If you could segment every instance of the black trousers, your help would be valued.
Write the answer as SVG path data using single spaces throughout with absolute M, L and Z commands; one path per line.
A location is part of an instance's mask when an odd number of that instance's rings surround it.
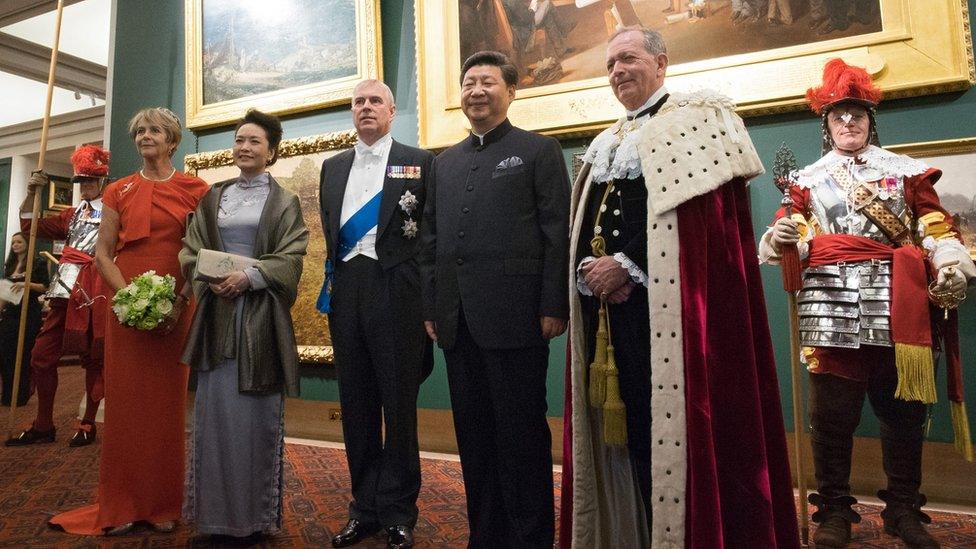
M 387 527 L 395 525 L 415 525 L 418 513 L 416 502 L 421 484 L 416 405 L 419 386 L 429 373 L 432 362 L 431 348 L 423 326 L 420 304 L 419 278 L 415 262 L 406 262 L 385 273 L 377 261 L 360 255 L 347 262 L 338 261 L 330 325 L 338 377 L 344 439 L 350 474 L 353 499 L 349 508 L 350 518 Z
M 627 447 L 649 527 L 651 523 L 651 391 L 649 313 L 647 289 L 637 285 L 626 302 L 609 306 L 610 331 L 615 354 L 621 396 L 626 408 L 627 434 Z M 584 330 L 588 348 L 587 365 L 592 363 L 595 353 L 595 337 L 598 326 L 599 299 L 591 296 L 581 296 Z
M 879 421 L 884 469 L 888 482 L 887 490 L 899 500 L 914 501 L 921 483 L 921 466 L 926 406 L 921 402 L 896 399 L 894 394 L 897 381 L 891 349 L 866 347 L 850 351 L 851 357 L 857 357 L 871 373 L 866 383 L 829 374 L 810 374 L 811 438 L 819 494 L 829 498 L 850 495 L 849 481 L 854 432 L 859 423 L 866 394 Z
M 455 345 L 445 352 L 454 420 L 466 494 L 471 548 L 552 548 L 554 541 L 554 510 L 551 435 L 547 424 L 546 377 L 549 349 L 545 346 L 516 349 L 482 349 L 476 344 L 467 328 L 461 311 Z

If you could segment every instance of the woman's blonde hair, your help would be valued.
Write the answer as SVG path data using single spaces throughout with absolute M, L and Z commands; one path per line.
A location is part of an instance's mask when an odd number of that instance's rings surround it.
M 182 126 L 178 116 L 169 109 L 162 107 L 152 107 L 140 110 L 129 121 L 128 127 L 130 139 L 134 139 L 140 123 L 144 121 L 150 125 L 156 125 L 163 129 L 167 136 L 167 141 L 173 145 L 168 155 L 172 157 L 180 143 L 182 138 Z

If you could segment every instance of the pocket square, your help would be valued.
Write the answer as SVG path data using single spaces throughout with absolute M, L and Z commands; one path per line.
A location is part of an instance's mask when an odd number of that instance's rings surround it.
M 521 158 L 517 156 L 513 156 L 504 160 L 503 160 L 496 166 L 495 170 L 496 172 L 519 166 L 524 164 Z

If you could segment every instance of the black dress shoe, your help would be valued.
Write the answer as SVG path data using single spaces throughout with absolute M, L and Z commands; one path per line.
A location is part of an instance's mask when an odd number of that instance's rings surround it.
M 414 543 L 413 528 L 405 525 L 398 525 L 387 528 L 388 536 L 388 549 L 405 549 L 413 547 Z
M 376 523 L 365 523 L 355 519 L 350 519 L 344 528 L 332 538 L 332 546 L 337 548 L 353 545 L 376 533 L 380 528 Z
M 53 428 L 49 431 L 38 431 L 32 425 L 16 436 L 9 438 L 5 443 L 6 446 L 23 446 L 38 443 L 51 443 L 55 441 L 56 428 Z
M 96 427 L 94 423 L 87 423 L 83 422 L 80 423 L 76 432 L 69 442 L 69 447 L 77 447 L 86 446 L 94 442 L 96 433 Z

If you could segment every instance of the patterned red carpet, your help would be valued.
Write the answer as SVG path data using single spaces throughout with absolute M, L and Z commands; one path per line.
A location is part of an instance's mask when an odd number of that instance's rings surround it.
M 140 529 L 132 535 L 118 538 L 89 538 L 72 536 L 48 529 L 45 520 L 54 513 L 88 503 L 97 483 L 99 443 L 78 450 L 67 447 L 83 382 L 81 369 L 63 367 L 59 407 L 55 410 L 58 423 L 58 442 L 26 448 L 0 448 L 0 547 L 63 548 L 152 548 L 225 546 L 197 536 L 191 527 L 182 527 L 172 534 L 159 534 Z M 345 523 L 350 488 L 342 450 L 289 443 L 286 448 L 284 528 L 282 534 L 252 547 L 327 547 L 332 534 Z M 460 465 L 453 461 L 423 459 L 422 463 L 423 485 L 420 496 L 420 518 L 416 528 L 417 547 L 436 548 L 464 547 L 468 537 Z M 933 512 L 934 524 L 929 528 L 945 548 L 976 547 L 976 516 Z M 865 518 L 855 531 L 855 541 L 850 547 L 892 548 L 905 546 L 882 532 L 879 506 L 859 505 L 858 510 Z M 356 546 L 368 549 L 385 547 L 385 537 L 377 536 L 372 541 Z M 558 508 L 560 475 L 555 475 Z M 23 416 L 26 422 L 34 407 L 28 406 Z

